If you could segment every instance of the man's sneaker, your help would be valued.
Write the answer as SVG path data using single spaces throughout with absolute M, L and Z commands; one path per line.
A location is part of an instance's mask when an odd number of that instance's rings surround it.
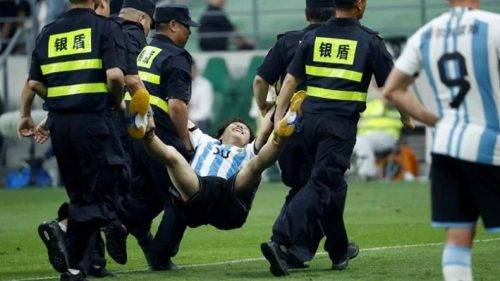
M 305 91 L 301 91 L 294 93 L 291 99 L 289 108 L 286 114 L 283 118 L 279 123 L 279 127 L 277 132 L 275 132 L 276 136 L 286 138 L 293 134 L 296 126 L 300 119 L 301 114 L 301 106 L 307 95 Z
M 99 278 L 112 277 L 116 276 L 114 273 L 110 272 L 104 267 L 99 267 L 97 268 L 91 265 L 88 271 L 88 276 L 95 278 Z
M 261 249 L 262 253 L 266 259 L 270 264 L 270 272 L 275 276 L 283 276 L 288 275 L 288 265 L 286 259 L 286 254 L 282 251 L 277 243 L 270 241 L 271 242 L 261 243 Z
M 178 268 L 179 267 L 175 264 L 169 259 L 169 260 L 164 263 L 160 264 L 154 264 L 150 265 L 149 269 L 152 271 L 164 271 L 177 270 Z
M 138 139 L 142 139 L 146 132 L 148 122 L 147 121 L 147 116 L 149 108 L 149 103 L 150 97 L 149 92 L 145 89 L 140 89 L 135 92 L 132 98 L 129 107 L 129 115 L 131 119 L 130 124 L 128 128 L 129 135 L 133 138 Z
M 359 252 L 359 247 L 356 243 L 352 242 L 348 244 L 348 247 L 347 252 L 345 256 L 338 258 L 332 258 L 332 270 L 337 270 L 339 271 L 344 270 L 348 267 L 349 261 L 349 260 L 353 259 L 358 256 Z
M 287 264 L 288 269 L 291 270 L 296 270 L 305 269 L 309 268 L 309 265 L 305 263 L 301 262 L 292 262 L 288 261 Z
M 74 275 L 68 272 L 67 272 L 60 275 L 60 281 L 88 281 L 80 271 L 77 275 Z
M 126 244 L 127 232 L 119 221 L 114 221 L 108 225 L 103 229 L 106 239 L 106 248 L 110 256 L 114 260 L 118 263 L 124 265 L 127 261 L 127 253 Z
M 38 226 L 38 233 L 41 239 L 44 243 L 47 249 L 49 261 L 55 270 L 61 273 L 66 272 L 68 268 L 68 261 L 65 243 L 64 234 L 60 228 L 57 221 L 51 221 L 49 222 L 44 222 Z

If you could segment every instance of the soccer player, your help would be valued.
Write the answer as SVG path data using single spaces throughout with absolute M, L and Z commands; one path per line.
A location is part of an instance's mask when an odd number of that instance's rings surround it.
M 401 110 L 429 126 L 435 127 L 435 138 L 432 149 L 431 181 L 432 213 L 432 226 L 446 228 L 446 241 L 442 258 L 443 275 L 446 281 L 472 281 L 471 252 L 477 221 L 480 216 L 487 230 L 493 232 L 500 232 L 500 86 L 500 75 L 498 65 L 500 57 L 500 15 L 479 10 L 480 0 L 449 0 L 450 10 L 419 29 L 408 41 L 405 51 L 397 61 L 386 85 L 385 96 Z M 430 112 L 408 90 L 416 75 L 421 72 L 432 91 L 426 94 L 432 95 L 438 104 L 436 113 Z
M 219 229 L 224 230 L 239 228 L 245 223 L 256 192 L 261 180 L 262 172 L 276 162 L 281 149 L 286 140 L 294 131 L 301 104 L 305 96 L 305 92 L 298 92 L 293 96 L 290 108 L 285 118 L 281 120 L 273 137 L 269 138 L 273 128 L 271 119 L 272 112 L 268 113 L 264 127 L 260 135 L 254 141 L 251 129 L 244 122 L 237 120 L 231 121 L 219 131 L 218 140 L 204 134 L 197 128 L 190 128 L 190 137 L 192 144 L 197 150 L 190 165 L 176 148 L 165 144 L 155 135 L 153 118 L 149 117 L 149 126 L 153 128 L 146 134 L 144 142 L 151 156 L 164 165 L 176 189 L 180 195 L 177 201 L 183 211 L 188 226 L 193 227 L 209 224 Z M 138 96 L 134 96 L 130 105 L 131 114 L 145 115 L 147 110 L 147 101 Z

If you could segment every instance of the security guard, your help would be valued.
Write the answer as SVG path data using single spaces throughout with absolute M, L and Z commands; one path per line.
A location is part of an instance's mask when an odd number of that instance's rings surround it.
M 358 175 L 363 179 L 373 179 L 377 176 L 376 153 L 390 152 L 395 150 L 398 141 L 400 137 L 403 125 L 400 120 L 400 114 L 397 109 L 390 105 L 385 103 L 382 98 L 377 98 L 367 103 L 367 107 L 361 116 L 358 126 L 357 141 L 354 150 L 357 160 L 356 162 Z
M 364 110 L 367 92 L 370 81 L 374 75 L 379 86 L 383 86 L 392 66 L 392 59 L 383 42 L 376 32 L 362 26 L 358 20 L 363 16 L 367 0 L 336 0 L 336 17 L 305 35 L 290 66 L 279 95 L 276 113 L 276 120 L 280 120 L 287 108 L 290 98 L 300 81 L 306 81 L 308 97 L 302 106 L 303 116 L 302 129 L 299 133 L 304 139 L 308 152 L 314 159 L 311 175 L 307 183 L 290 202 L 282 217 L 276 224 L 275 229 L 281 230 L 273 234 L 272 241 L 260 245 L 262 252 L 271 265 L 271 272 L 278 276 L 288 274 L 285 256 L 288 248 L 303 235 L 308 232 L 307 226 L 312 222 L 319 221 L 327 238 L 325 248 L 332 260 L 332 269 L 341 270 L 346 268 L 350 257 L 348 253 L 348 240 L 344 225 L 343 216 L 347 187 L 344 177 L 356 139 L 356 128 L 360 113 Z M 339 236 L 339 229 L 344 234 Z
M 315 29 L 332 17 L 334 12 L 334 0 L 307 0 L 305 12 L 306 20 L 310 23 L 307 27 L 301 30 L 293 31 L 278 35 L 278 40 L 266 56 L 262 64 L 258 69 L 255 77 L 253 86 L 255 98 L 260 111 L 264 117 L 269 108 L 273 107 L 275 102 L 267 102 L 266 100 L 270 84 L 275 86 L 278 93 L 280 86 L 287 72 L 287 68 L 291 62 L 298 47 L 300 41 L 307 32 Z M 283 213 L 290 201 L 295 195 L 305 184 L 309 178 L 312 164 L 303 142 L 299 134 L 293 134 L 288 140 L 278 160 L 281 172 L 281 176 L 284 183 L 291 188 L 281 212 L 277 219 L 280 220 Z M 312 223 L 308 235 L 300 239 L 293 246 L 288 249 L 287 256 L 287 260 L 289 267 L 304 267 L 303 263 L 312 259 L 316 251 L 323 236 L 323 233 L 318 223 Z M 305 83 L 301 83 L 297 88 L 299 90 L 306 90 Z
M 136 237 L 148 260 L 147 248 L 151 239 L 150 226 L 152 219 L 158 215 L 159 211 L 155 212 L 154 216 L 149 212 L 138 206 L 149 206 L 159 200 L 152 200 L 150 196 L 145 204 L 142 197 L 137 195 L 134 191 L 135 186 L 152 185 L 152 180 L 148 171 L 141 166 L 141 160 L 145 157 L 142 155 L 136 156 L 133 147 L 134 143 L 127 133 L 127 125 L 129 122 L 124 112 L 122 107 L 112 113 L 112 118 L 128 155 L 131 166 L 131 176 L 130 189 L 126 188 L 126 193 L 122 193 L 124 202 L 124 207 L 125 211 L 123 215 L 120 219 L 126 227 L 127 231 Z M 128 92 L 134 93 L 141 89 L 145 88 L 144 84 L 138 75 L 137 60 L 138 55 L 147 44 L 146 37 L 149 33 L 151 27 L 154 27 L 153 21 L 155 5 L 151 0 L 125 0 L 118 16 L 114 16 L 110 18 L 118 23 L 126 40 L 125 49 L 127 65 L 125 80 Z M 111 257 L 117 262 L 121 264 L 125 264 L 127 260 L 126 243 L 127 232 L 123 231 L 121 226 L 117 224 L 111 224 L 103 230 L 106 235 L 106 247 Z M 161 204 L 157 203 L 159 210 L 161 210 Z M 152 217 L 148 223 L 148 217 Z
M 142 50 L 137 59 L 139 74 L 149 92 L 155 121 L 157 125 L 156 133 L 164 142 L 175 147 L 189 160 L 192 150 L 187 127 L 188 114 L 187 105 L 191 96 L 191 75 L 192 57 L 184 48 L 191 33 L 190 28 L 200 26 L 191 20 L 188 8 L 183 5 L 165 5 L 156 7 L 155 16 L 155 23 L 156 33 L 153 37 L 151 43 Z M 173 187 L 163 165 L 152 159 L 147 159 L 146 165 L 151 173 L 155 189 L 155 195 L 162 200 L 164 214 L 160 225 L 154 239 L 149 247 L 150 262 L 152 270 L 166 270 L 171 269 L 172 265 L 170 258 L 176 254 L 186 226 L 182 213 L 172 202 L 172 195 Z M 145 156 L 149 155 L 142 145 L 133 149 L 142 149 L 134 153 Z
M 116 136 L 112 125 L 105 112 L 110 101 L 117 107 L 121 102 L 123 95 L 125 61 L 121 59 L 124 54 L 118 52 L 117 46 L 124 44 L 121 37 L 115 37 L 115 26 L 107 19 L 95 14 L 94 9 L 98 1 L 84 0 L 71 0 L 71 10 L 43 29 L 36 42 L 36 47 L 33 52 L 29 78 L 30 88 L 45 99 L 44 108 L 49 111 L 48 128 L 51 132 L 53 149 L 70 200 L 68 226 L 67 230 L 69 270 L 61 275 L 61 280 L 84 280 L 89 259 L 96 234 L 100 228 L 117 219 L 117 213 L 122 209 L 117 199 L 118 187 L 127 176 L 126 162 L 121 142 Z

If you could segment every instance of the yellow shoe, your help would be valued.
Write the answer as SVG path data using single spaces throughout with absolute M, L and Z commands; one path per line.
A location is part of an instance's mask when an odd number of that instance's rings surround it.
M 286 138 L 293 134 L 295 130 L 297 122 L 302 114 L 301 110 L 301 106 L 307 95 L 305 91 L 298 91 L 293 95 L 291 99 L 289 108 L 286 114 L 283 119 L 279 123 L 279 127 L 277 132 L 275 132 L 276 136 L 282 138 Z
M 128 128 L 128 132 L 131 137 L 137 139 L 141 139 L 144 137 L 148 123 L 148 119 L 147 115 L 149 108 L 149 102 L 150 98 L 149 93 L 146 89 L 140 89 L 135 92 L 132 98 L 129 107 L 129 114 L 131 119 L 131 123 Z

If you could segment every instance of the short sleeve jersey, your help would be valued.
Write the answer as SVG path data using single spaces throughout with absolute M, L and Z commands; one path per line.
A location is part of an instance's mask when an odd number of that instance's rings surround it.
M 420 80 L 430 91 L 420 93 L 422 100 L 433 100 L 440 119 L 436 127 L 432 152 L 472 162 L 500 166 L 500 75 L 498 65 L 500 58 L 500 15 L 484 11 L 458 7 L 452 9 L 428 23 L 420 29 L 408 40 L 406 48 L 394 66 L 399 70 L 410 76 L 420 73 Z
M 194 148 L 195 148 L 195 155 L 191 164 L 191 166 L 197 175 L 204 177 L 205 176 L 215 176 L 228 179 L 235 175 L 248 161 L 256 156 L 256 153 L 254 148 L 255 142 L 248 144 L 244 147 L 239 147 L 232 145 L 220 143 L 222 142 L 205 134 L 199 129 L 190 132 L 190 138 Z

